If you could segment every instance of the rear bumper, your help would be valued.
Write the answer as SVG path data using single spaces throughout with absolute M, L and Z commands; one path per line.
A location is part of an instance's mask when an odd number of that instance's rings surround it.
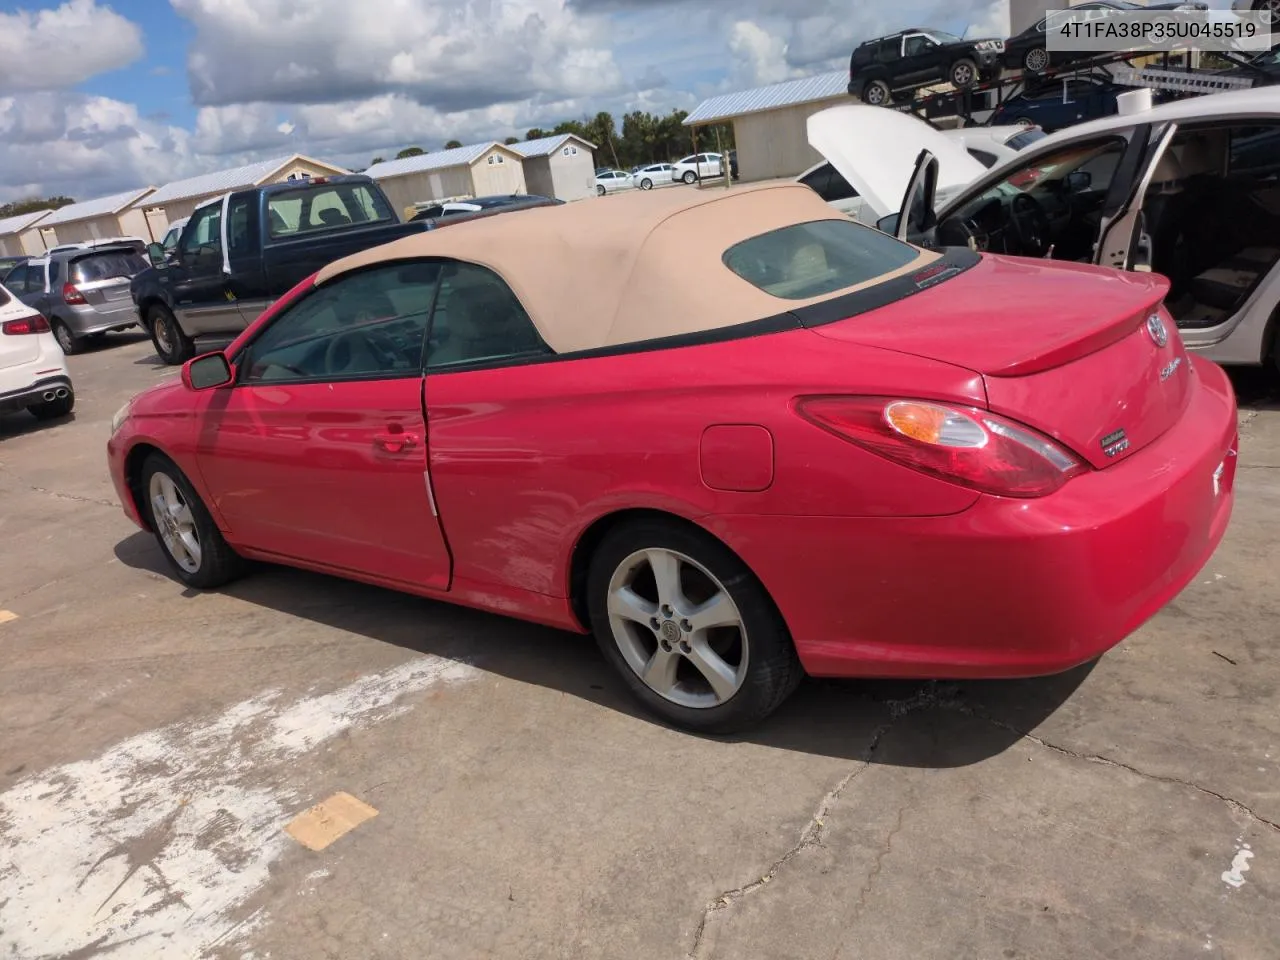
M 0 394 L 0 412 L 9 412 L 26 408 L 53 398 L 44 396 L 48 393 L 65 390 L 69 393 L 73 392 L 70 378 L 64 374 L 40 378 L 25 388 Z
M 86 336 L 107 331 L 128 329 L 139 324 L 139 315 L 136 307 L 130 301 L 127 307 L 108 312 L 92 307 L 72 310 L 61 317 L 76 336 Z
M 1079 477 L 1048 498 L 1025 501 L 982 496 L 973 507 L 950 517 L 887 519 L 737 516 L 717 518 L 710 528 L 734 548 L 767 587 L 789 625 L 804 666 L 811 675 L 960 678 L 1033 676 L 1060 672 L 1101 655 L 1142 625 L 1194 578 L 1221 542 L 1232 510 L 1238 438 L 1234 395 L 1221 368 L 1193 359 L 1198 381 L 1189 409 L 1175 428 L 1119 465 Z M 1214 472 L 1222 466 L 1215 493 Z

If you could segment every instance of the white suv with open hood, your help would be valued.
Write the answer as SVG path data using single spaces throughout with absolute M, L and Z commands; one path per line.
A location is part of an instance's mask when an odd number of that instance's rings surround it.
M 841 106 L 815 115 L 809 119 L 809 141 L 855 186 L 880 219 L 880 227 L 915 242 L 944 247 L 968 246 L 991 253 L 1072 261 L 1161 274 L 1171 282 L 1166 301 L 1187 347 L 1218 363 L 1245 365 L 1277 360 L 1277 308 L 1280 303 L 1280 87 L 1265 87 L 1190 98 L 1065 129 L 1042 139 L 958 187 L 956 142 L 916 118 L 873 106 Z M 877 152 L 857 149 L 864 143 L 877 143 Z

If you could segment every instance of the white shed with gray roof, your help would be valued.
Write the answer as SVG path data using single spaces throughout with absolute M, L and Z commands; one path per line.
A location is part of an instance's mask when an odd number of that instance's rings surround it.
M 53 211 L 41 210 L 0 219 L 0 256 L 36 256 L 46 251 L 46 247 L 39 231 L 39 223 Z
M 738 92 L 711 97 L 700 104 L 684 119 L 684 125 L 696 127 L 720 123 L 733 123 L 740 179 L 745 181 L 795 176 L 824 159 L 808 143 L 806 126 L 808 117 L 831 106 L 856 101 L 847 91 L 849 79 L 847 70 L 839 70 Z M 699 141 L 699 149 L 714 149 L 714 143 Z
M 568 201 L 595 195 L 595 166 L 594 155 L 595 145 L 573 134 L 562 134 L 511 144 L 509 148 L 522 156 L 525 179 L 529 193 L 552 197 Z
M 468 197 L 528 193 L 521 155 L 512 148 L 492 141 L 372 164 L 364 173 L 377 181 L 395 208 L 403 214 L 410 214 L 415 204 Z
M 349 173 L 345 168 L 298 154 L 291 154 L 180 180 L 163 185 L 146 198 L 144 206 L 152 237 L 157 241 L 163 237 L 170 223 L 190 216 L 194 209 L 209 199 L 229 192 L 266 184 L 304 178 Z
M 136 205 L 155 190 L 149 186 L 117 194 L 65 206 L 53 211 L 38 224 L 45 245 L 49 248 L 63 244 L 119 237 L 135 237 L 150 242 L 146 219 L 142 210 Z

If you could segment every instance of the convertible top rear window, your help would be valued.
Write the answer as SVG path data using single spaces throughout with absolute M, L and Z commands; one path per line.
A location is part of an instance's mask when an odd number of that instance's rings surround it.
M 899 270 L 920 257 L 917 249 L 883 232 L 845 220 L 830 219 L 788 226 L 734 244 L 724 253 L 723 262 L 732 272 L 770 295 L 784 299 L 804 300 L 865 284 Z

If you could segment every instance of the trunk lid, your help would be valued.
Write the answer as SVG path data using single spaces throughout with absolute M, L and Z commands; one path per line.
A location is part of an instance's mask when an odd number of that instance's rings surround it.
M 916 117 L 883 107 L 860 105 L 846 105 L 823 110 L 807 118 L 807 135 L 810 145 L 827 159 L 874 211 L 872 221 L 899 211 L 920 152 L 927 148 L 939 163 L 936 193 L 939 199 L 946 199 L 986 172 L 986 168 L 968 153 L 962 140 L 949 137 Z
M 1088 265 L 985 256 L 974 267 L 931 288 L 871 312 L 812 329 L 821 336 L 926 357 L 966 368 L 983 375 L 990 409 L 1041 431 L 1100 469 L 1119 462 L 1159 437 L 1178 420 L 1190 399 L 1192 368 L 1175 325 L 1161 304 L 1169 283 L 1157 275 L 1120 272 Z

